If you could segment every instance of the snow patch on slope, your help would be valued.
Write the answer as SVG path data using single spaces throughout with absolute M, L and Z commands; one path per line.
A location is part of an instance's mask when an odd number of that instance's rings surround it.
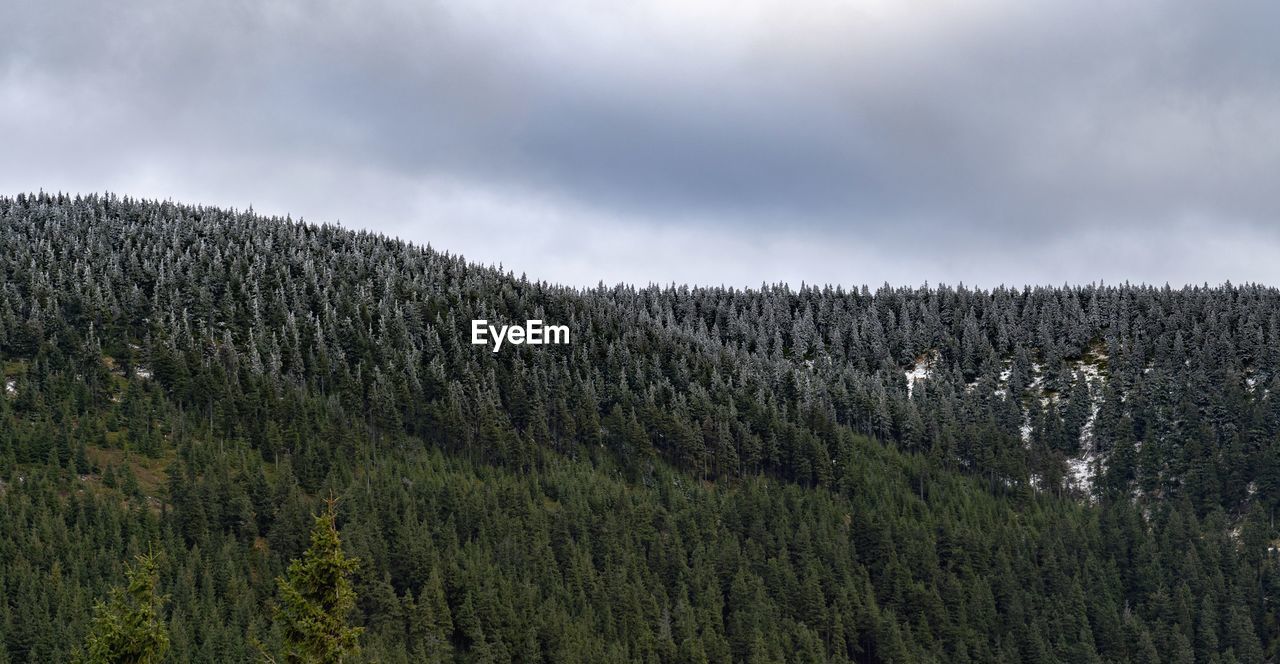
M 1071 364 L 1069 370 L 1076 380 L 1087 381 L 1090 402 L 1088 416 L 1081 428 L 1079 443 L 1080 453 L 1076 456 L 1066 459 L 1068 481 L 1070 485 L 1087 495 L 1091 495 L 1095 479 L 1104 467 L 1104 460 L 1096 445 L 1094 430 L 1101 406 L 1102 394 L 1106 379 L 1101 369 L 1109 356 L 1096 349 Z M 1030 382 L 1027 388 L 1033 397 L 1038 399 L 1042 407 L 1049 407 L 1063 396 L 1056 392 L 1046 393 L 1043 365 L 1033 362 Z M 1029 412 L 1024 414 L 1024 419 L 1020 429 L 1021 438 L 1025 446 L 1030 446 L 1033 427 Z M 1000 375 L 1003 382 L 1008 380 L 1008 370 Z
M 1095 448 L 1090 448 L 1077 457 L 1067 459 L 1068 472 L 1073 486 L 1089 495 L 1092 495 L 1093 483 L 1097 474 L 1102 468 L 1102 460 Z
M 1094 433 L 1095 424 L 1100 410 L 1102 398 L 1102 388 L 1106 380 L 1100 369 L 1102 363 L 1108 359 L 1107 355 L 1100 352 L 1093 352 L 1084 359 L 1075 362 L 1074 372 L 1078 380 L 1085 380 L 1089 386 L 1090 410 L 1088 416 L 1082 427 L 1079 440 L 1081 452 L 1079 456 L 1069 459 L 1067 463 L 1070 477 L 1073 485 L 1087 494 L 1091 495 L 1096 475 L 1103 469 L 1103 460 L 1097 448 Z
M 1032 363 L 1032 381 L 1027 385 L 1027 389 L 1034 391 L 1041 390 L 1044 382 L 1043 369 L 1042 365 L 1038 363 Z
M 994 391 L 994 395 L 1000 398 L 1005 398 L 1008 394 L 1008 381 L 1012 373 L 1012 362 L 1006 359 L 1004 369 L 999 373 L 997 381 L 997 387 Z
M 1246 390 L 1258 397 L 1266 397 L 1272 392 L 1268 386 L 1270 377 L 1251 370 L 1245 378 Z
M 912 398 L 914 383 L 919 380 L 922 381 L 929 377 L 938 360 L 938 352 L 935 350 L 918 357 L 911 369 L 904 372 L 907 384 L 908 397 Z

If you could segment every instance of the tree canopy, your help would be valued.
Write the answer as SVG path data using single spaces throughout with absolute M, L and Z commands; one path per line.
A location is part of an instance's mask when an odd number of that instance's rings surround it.
M 556 286 L 378 235 L 227 210 L 116 197 L 37 194 L 0 200 L 0 531 L 0 662 L 65 661 L 104 631 L 93 607 L 122 579 L 135 580 L 122 563 L 153 550 L 154 613 L 176 662 L 255 661 L 317 635 L 337 651 L 359 642 L 362 657 L 380 662 L 1177 661 L 1263 662 L 1280 654 L 1275 509 L 1280 497 L 1280 290 L 1253 284 L 1174 288 L 1124 284 L 1029 288 L 763 286 L 758 289 L 606 286 L 582 290 Z M 481 318 L 500 323 L 538 319 L 571 328 L 569 345 L 472 347 L 468 322 Z M 327 494 L 343 504 L 342 540 L 322 507 Z

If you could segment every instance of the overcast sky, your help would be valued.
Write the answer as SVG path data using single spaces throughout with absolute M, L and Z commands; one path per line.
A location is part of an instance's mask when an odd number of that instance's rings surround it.
M 544 279 L 572 284 L 678 282 L 743 286 L 778 281 L 844 284 L 1154 282 L 1280 281 L 1280 2 L 943 0 L 684 0 L 460 2 L 45 0 L 6 4 L 0 51 L 0 191 L 99 191 L 243 208 L 376 230 Z

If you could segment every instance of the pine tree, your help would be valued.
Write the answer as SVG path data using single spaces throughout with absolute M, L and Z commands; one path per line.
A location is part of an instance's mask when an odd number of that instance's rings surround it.
M 356 661 L 360 653 L 359 638 L 364 629 L 348 624 L 348 618 L 355 605 L 356 596 L 350 580 L 360 561 L 344 555 L 336 522 L 336 499 L 327 500 L 326 510 L 315 517 L 309 548 L 289 565 L 286 576 L 276 579 L 281 599 L 274 614 L 284 633 L 284 661 L 293 664 L 337 664 Z
M 452 656 L 452 644 L 449 637 L 453 629 L 452 619 L 438 572 L 433 568 L 416 601 L 411 603 L 408 612 L 408 632 L 412 647 L 411 652 L 416 661 L 429 662 L 448 662 Z
M 149 554 L 137 557 L 137 563 L 126 570 L 127 584 L 123 587 L 112 588 L 108 602 L 95 605 L 95 613 L 84 649 L 77 659 L 81 664 L 154 664 L 162 661 L 168 651 L 170 642 L 161 613 L 166 598 L 156 594 L 157 576 L 155 556 Z

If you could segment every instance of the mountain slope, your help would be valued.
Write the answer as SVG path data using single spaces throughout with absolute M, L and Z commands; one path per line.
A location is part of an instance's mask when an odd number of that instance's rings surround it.
M 17 535 L 0 549 L 0 634 L 12 661 L 60 661 L 82 634 L 88 609 L 134 550 L 161 549 L 175 653 L 199 662 L 252 657 L 248 636 L 266 639 L 272 579 L 301 548 L 316 495 L 341 494 L 344 535 L 364 564 L 357 586 L 368 651 L 380 661 L 416 661 L 428 655 L 470 661 L 967 661 L 1151 661 L 1150 656 L 1257 661 L 1275 649 L 1273 513 L 1278 496 L 1280 414 L 1271 395 L 1280 335 L 1278 292 L 1257 286 L 1173 290 L 1142 287 L 1007 290 L 602 288 L 580 291 L 538 283 L 374 235 L 213 209 L 114 198 L 39 195 L 0 200 L 0 338 L 7 397 L 0 399 L 3 527 Z M 471 346 L 471 319 L 509 322 L 538 318 L 572 330 L 568 346 Z

